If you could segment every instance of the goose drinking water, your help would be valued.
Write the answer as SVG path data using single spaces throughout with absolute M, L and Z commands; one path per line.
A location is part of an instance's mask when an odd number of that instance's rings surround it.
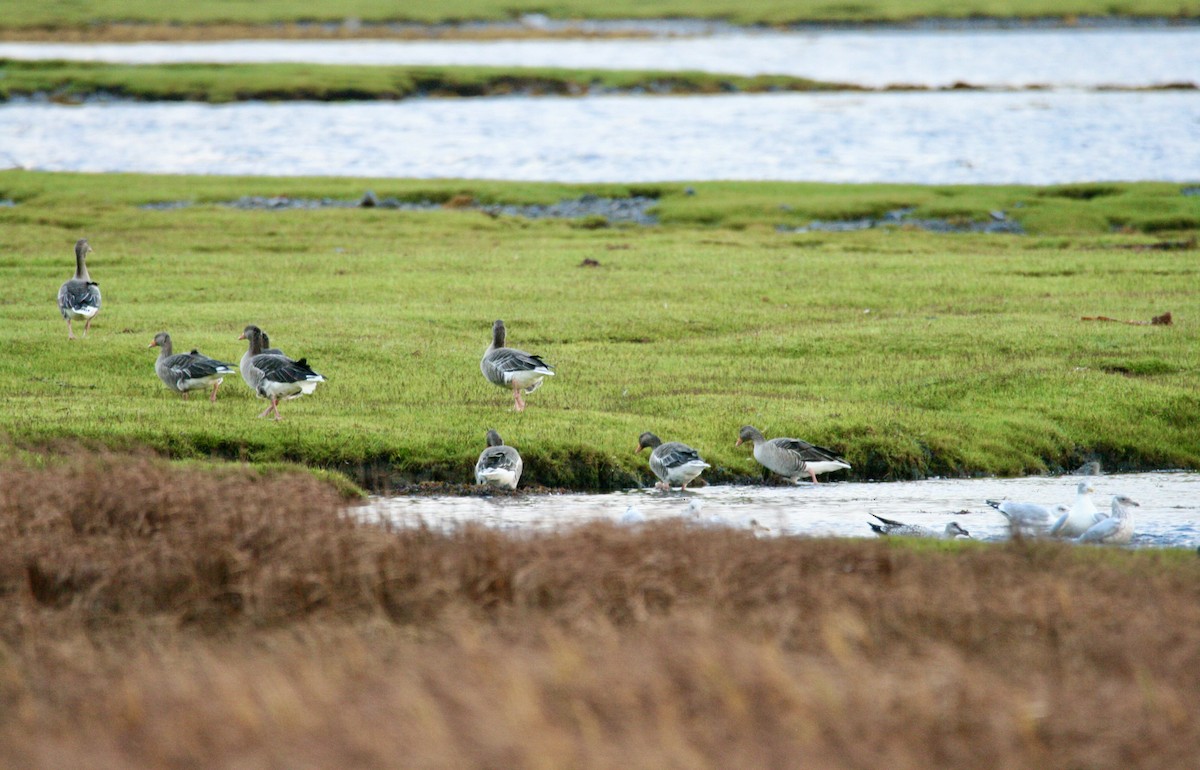
M 519 481 L 523 467 L 523 462 L 516 448 L 505 445 L 497 431 L 489 429 L 486 435 L 487 447 L 479 456 L 475 469 L 476 484 L 486 485 L 515 490 Z
M 667 491 L 673 485 L 678 485 L 683 489 L 706 469 L 711 466 L 699 456 L 698 451 L 680 442 L 663 443 L 654 433 L 646 432 L 639 437 L 638 446 L 634 453 L 639 453 L 645 448 L 653 448 L 648 461 L 652 471 L 660 480 L 656 487 Z

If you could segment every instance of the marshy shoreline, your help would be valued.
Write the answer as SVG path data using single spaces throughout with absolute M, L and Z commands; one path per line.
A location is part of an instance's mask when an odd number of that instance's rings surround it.
M 1 611 L 0 764 L 24 767 L 267 767 L 325 759 L 329 765 L 375 767 L 396 762 L 530 768 L 552 763 L 577 767 L 748 766 L 856 768 L 874 764 L 956 767 L 1001 762 L 1012 767 L 1191 768 L 1200 736 L 1194 715 L 1200 690 L 1200 561 L 1191 550 L 1123 551 L 1024 541 L 1000 545 L 785 537 L 760 540 L 746 532 L 661 523 L 632 529 L 596 524 L 517 536 L 479 527 L 395 529 L 354 520 L 330 488 L 303 474 L 175 468 L 149 458 L 95 455 L 0 467 Z

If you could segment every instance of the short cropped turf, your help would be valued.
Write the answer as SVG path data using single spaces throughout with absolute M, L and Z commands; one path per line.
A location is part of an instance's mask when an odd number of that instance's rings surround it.
M 743 480 L 758 474 L 747 450 L 733 448 L 739 426 L 752 423 L 770 436 L 798 436 L 845 453 L 855 478 L 894 479 L 939 474 L 1017 474 L 1069 468 L 1095 456 L 1110 469 L 1200 468 L 1195 236 L 1200 226 L 1200 199 L 1170 184 L 1113 184 L 1034 188 L 722 183 L 584 186 L 489 182 L 88 175 L 0 172 L 0 213 L 0 378 L 0 432 L 15 449 L 68 443 L 116 448 L 149 447 L 172 457 L 290 461 L 343 472 L 374 487 L 417 479 L 467 482 L 487 428 L 495 428 L 526 457 L 528 483 L 581 489 L 614 488 L 646 480 L 645 459 L 631 453 L 642 430 L 694 445 L 712 464 L 711 481 Z M 236 376 L 226 380 L 215 406 L 198 396 L 186 402 L 157 381 L 148 344 L 157 331 L 170 331 L 177 345 L 235 363 L 246 348 L 235 338 L 251 322 L 329 379 L 314 395 L 282 404 L 281 424 L 254 418 L 263 406 Z M 535 221 L 473 212 L 464 202 L 549 202 L 584 194 L 657 196 L 660 225 L 616 227 L 599 220 Z M 812 220 L 874 215 L 907 205 L 922 215 L 975 220 L 1001 209 L 1025 224 L 1028 235 L 941 235 L 907 230 L 852 233 L 779 232 Z M 496 317 L 507 321 L 511 344 L 543 356 L 558 372 L 517 415 L 510 395 L 483 380 L 477 365 Z M 69 342 L 53 296 L 73 269 L 73 243 L 83 236 L 96 248 L 88 263 L 105 299 L 89 338 Z M 368 187 L 378 195 L 450 203 L 432 212 L 356 209 L 243 212 L 219 204 L 249 194 L 357 199 Z M 1171 327 L 1082 321 L 1081 315 L 1145 321 L 1172 311 Z M 167 211 L 141 209 L 138 204 L 180 200 L 194 205 Z

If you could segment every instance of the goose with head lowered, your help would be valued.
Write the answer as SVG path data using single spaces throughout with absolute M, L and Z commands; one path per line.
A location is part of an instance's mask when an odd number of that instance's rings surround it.
M 233 365 L 213 359 L 194 349 L 189 353 L 173 354 L 172 340 L 167 332 L 159 332 L 148 348 L 159 347 L 160 352 L 155 364 L 155 372 L 167 387 L 180 393 L 186 400 L 190 391 L 208 389 L 211 385 L 210 401 L 215 403 L 217 391 L 225 376 L 234 373 Z
M 639 453 L 646 448 L 653 448 L 648 461 L 652 471 L 660 480 L 655 487 L 668 491 L 672 485 L 679 485 L 681 490 L 686 489 L 687 484 L 699 476 L 710 465 L 699 456 L 698 451 L 680 442 L 670 442 L 664 443 L 653 433 L 645 432 L 640 435 L 635 453 Z
M 519 482 L 523 467 L 523 463 L 519 453 L 515 448 L 505 445 L 497 431 L 489 429 L 486 435 L 487 446 L 479 456 L 475 469 L 476 484 L 486 485 L 515 490 Z
M 94 251 L 86 239 L 79 239 L 75 245 L 76 269 L 74 276 L 61 285 L 58 294 L 58 305 L 62 316 L 67 323 L 69 340 L 75 339 L 72 326 L 72 321 L 85 320 L 84 333 L 85 337 L 92 321 L 101 309 L 101 295 L 98 283 L 92 281 L 86 264 L 86 255 Z
M 735 447 L 748 441 L 753 443 L 753 455 L 762 466 L 794 483 L 807 473 L 814 484 L 818 483 L 815 475 L 852 467 L 832 450 L 799 439 L 783 437 L 767 440 L 759 430 L 749 425 L 741 427 Z
M 240 362 L 240 368 L 243 378 L 259 397 L 268 399 L 272 404 L 258 416 L 261 418 L 273 412 L 275 421 L 282 419 L 278 410 L 278 402 L 282 399 L 289 399 L 313 393 L 319 384 L 327 379 L 309 367 L 305 358 L 294 360 L 281 353 L 266 352 L 267 337 L 257 326 L 248 325 L 238 339 L 248 341 L 248 348 Z
M 506 329 L 503 320 L 496 320 L 493 325 L 493 339 L 481 360 L 480 367 L 482 373 L 488 381 L 498 386 L 511 389 L 514 397 L 514 409 L 519 412 L 523 411 L 526 405 L 522 395 L 522 391 L 529 395 L 541 386 L 545 377 L 554 376 L 554 367 L 548 364 L 540 357 L 514 348 L 506 347 Z

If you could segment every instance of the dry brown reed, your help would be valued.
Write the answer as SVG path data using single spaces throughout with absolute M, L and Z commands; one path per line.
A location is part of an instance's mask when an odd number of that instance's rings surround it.
M 938 550 L 868 540 L 756 539 L 745 533 L 666 524 L 631 530 L 600 524 L 520 537 L 482 529 L 389 531 L 346 514 L 335 491 L 306 476 L 178 469 L 151 458 L 114 456 L 3 468 L 0 478 L 0 767 L 131 767 L 708 768 L 787 767 L 857 768 L 1193 768 L 1200 742 L 1200 559 L 1031 543 Z

